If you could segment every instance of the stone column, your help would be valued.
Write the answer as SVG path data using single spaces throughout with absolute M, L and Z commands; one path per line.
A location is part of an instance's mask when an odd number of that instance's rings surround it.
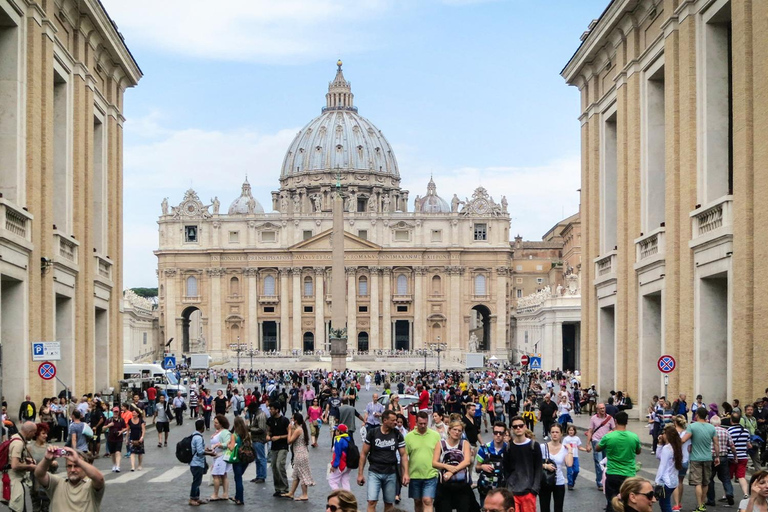
M 224 344 L 225 335 L 222 331 L 222 322 L 223 316 L 221 307 L 222 303 L 221 296 L 221 278 L 225 273 L 225 269 L 218 267 L 208 269 L 211 290 L 210 301 L 211 336 L 210 345 L 214 351 L 226 352 L 229 349 Z
M 325 327 L 325 317 L 324 277 L 325 269 L 322 267 L 314 267 L 315 277 L 315 350 L 326 350 Z
M 382 305 L 382 320 L 381 324 L 383 328 L 380 347 L 387 350 L 392 348 L 392 332 L 391 309 L 392 300 L 391 291 L 391 281 L 392 267 L 382 267 L 383 282 Z
M 411 348 L 413 350 L 425 348 L 427 342 L 425 334 L 426 321 L 425 306 L 426 308 L 424 283 L 426 271 L 425 267 L 414 267 L 414 317 L 413 340 Z
M 450 275 L 449 291 L 448 298 L 450 306 L 450 312 L 448 320 L 448 330 L 449 334 L 448 347 L 449 350 L 462 350 L 466 341 L 462 339 L 463 335 L 462 329 L 463 321 L 463 316 L 461 312 L 461 305 L 462 301 L 461 290 L 461 276 L 463 273 L 463 267 L 456 266 L 448 267 Z
M 563 363 L 563 324 L 560 320 L 554 323 L 554 330 L 552 340 L 551 360 L 550 368 L 554 369 L 558 368 L 562 369 Z
M 253 349 L 260 349 L 260 342 L 258 318 L 258 311 L 259 307 L 258 300 L 258 270 L 255 268 L 245 268 L 243 272 L 246 277 L 248 291 L 247 314 L 247 331 L 246 338 L 248 342 L 253 344 Z
M 357 267 L 346 267 L 347 285 L 347 342 L 350 350 L 357 350 L 357 327 L 356 323 L 357 311 L 356 295 L 357 297 L 356 280 Z
M 164 283 L 165 307 L 165 339 L 160 342 L 163 347 L 167 340 L 172 338 L 178 342 L 175 346 L 181 346 L 181 334 L 176 329 L 176 318 L 181 312 L 177 303 L 181 298 L 176 296 L 177 286 L 177 270 L 169 268 L 162 270 L 164 278 L 160 283 Z
M 289 305 L 290 301 L 289 294 L 289 282 L 290 268 L 279 268 L 280 280 L 280 321 L 279 344 L 278 348 L 280 351 L 288 349 L 290 346 L 290 312 Z
M 302 306 L 302 298 L 303 294 L 302 285 L 302 269 L 299 267 L 292 267 L 293 292 L 292 303 L 292 328 L 293 332 L 291 337 L 292 341 L 290 349 L 297 349 L 301 350 L 303 348 L 301 341 L 302 335 L 301 328 Z
M 494 285 L 493 283 L 494 292 L 496 295 L 496 320 L 495 331 L 491 337 L 491 343 L 489 347 L 490 354 L 498 354 L 502 349 L 506 351 L 507 347 L 506 333 L 508 318 L 508 312 L 506 292 L 507 284 L 507 278 L 509 269 L 506 267 L 497 267 L 496 272 L 497 277 Z
M 369 267 L 370 275 L 370 323 L 369 350 L 373 351 L 382 348 L 381 345 L 379 315 L 379 303 L 380 299 L 379 292 L 379 281 L 380 269 L 376 267 Z

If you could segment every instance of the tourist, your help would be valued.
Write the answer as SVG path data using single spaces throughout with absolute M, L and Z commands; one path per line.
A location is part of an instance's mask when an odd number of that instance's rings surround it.
M 653 504 L 656 500 L 653 485 L 646 479 L 637 477 L 633 477 L 627 479 L 623 482 L 619 491 L 618 495 L 614 497 L 611 504 L 612 508 L 615 512 L 653 512 Z
M 672 422 L 681 438 L 682 444 L 683 461 L 682 466 L 678 473 L 678 484 L 673 493 L 673 505 L 672 510 L 677 511 L 682 509 L 682 500 L 685 486 L 683 485 L 684 479 L 688 472 L 690 459 L 690 453 L 691 439 L 682 440 L 683 436 L 686 432 L 688 424 L 683 416 L 678 415 L 673 417 Z
M 569 425 L 567 428 L 567 436 L 564 437 L 563 444 L 572 448 L 573 458 L 573 464 L 567 468 L 567 482 L 568 490 L 574 490 L 575 485 L 580 471 L 579 458 L 579 451 L 589 451 L 584 447 L 580 438 L 574 425 Z
M 506 482 L 503 465 L 503 458 L 508 446 L 504 439 L 507 432 L 506 426 L 502 421 L 498 421 L 492 425 L 492 441 L 480 446 L 476 458 L 475 470 L 480 474 L 477 485 L 481 504 L 484 502 L 486 495 L 490 490 L 504 486 Z
M 636 476 L 636 455 L 641 454 L 641 447 L 639 437 L 634 433 L 627 430 L 628 416 L 626 412 L 622 411 L 615 416 L 616 430 L 609 432 L 602 436 L 595 450 L 606 454 L 607 462 L 605 485 L 606 507 L 606 512 L 612 512 L 612 499 L 619 494 L 621 486 L 625 479 Z
M 161 394 L 159 397 L 159 401 L 154 409 L 153 423 L 155 424 L 158 438 L 158 447 L 167 446 L 167 443 L 170 430 L 170 421 L 174 418 L 173 409 L 170 403 L 166 400 L 165 395 Z
M 656 473 L 655 482 L 657 486 L 663 486 L 663 496 L 658 496 L 660 508 L 662 512 L 672 512 L 671 498 L 675 488 L 679 485 L 678 476 L 678 472 L 682 469 L 683 461 L 682 444 L 679 433 L 673 425 L 667 425 L 659 436 L 658 445 L 662 447 L 657 450 L 656 457 L 659 461 L 659 466 Z
M 51 502 L 51 511 L 63 510 L 99 512 L 105 488 L 105 482 L 103 474 L 92 465 L 93 459 L 91 455 L 83 452 L 79 452 L 69 447 L 58 448 L 50 445 L 44 457 L 37 465 L 34 470 L 35 477 Z M 61 448 L 65 451 L 67 479 L 60 477 L 49 472 L 57 453 Z
M 613 430 L 616 425 L 613 417 L 607 415 L 605 404 L 599 403 L 596 407 L 596 413 L 591 416 L 589 428 L 586 433 L 587 441 L 587 452 L 593 451 L 594 455 L 593 454 L 597 489 L 602 492 L 603 488 L 602 480 L 603 474 L 600 463 L 605 456 L 603 452 L 595 449 L 604 435 Z
M 408 467 L 408 459 L 405 453 L 405 441 L 401 433 L 395 428 L 396 422 L 396 415 L 392 410 L 383 412 L 380 426 L 367 432 L 361 455 L 357 480 L 358 484 L 362 486 L 366 483 L 364 472 L 366 461 L 370 462 L 367 491 L 368 511 L 374 512 L 381 492 L 385 505 L 385 509 L 391 508 L 394 504 L 396 492 L 396 481 L 398 477 L 397 466 L 397 452 L 400 452 L 400 463 L 403 485 L 408 485 L 409 478 Z
M 555 423 L 550 426 L 549 436 L 550 440 L 541 446 L 543 461 L 542 465 L 543 475 L 539 498 L 542 512 L 551 512 L 550 503 L 553 498 L 554 504 L 554 512 L 563 512 L 563 508 L 565 493 L 565 482 L 564 469 L 573 465 L 573 448 L 562 444 L 563 433 L 561 424 Z M 554 482 L 547 482 L 546 474 L 554 472 Z
M 504 470 L 507 477 L 506 487 L 514 495 L 515 509 L 519 512 L 536 512 L 536 499 L 540 491 L 542 476 L 542 454 L 539 444 L 534 440 L 526 436 L 527 429 L 522 417 L 516 416 L 511 419 L 512 437 L 504 456 Z
M 552 401 L 549 392 L 544 397 L 543 401 L 539 406 L 539 410 L 538 421 L 542 423 L 543 434 L 545 441 L 549 433 L 550 426 L 556 421 L 558 405 Z
M 768 471 L 761 470 L 754 472 L 749 482 L 749 486 L 750 494 L 743 499 L 739 505 L 739 512 L 768 512 Z
M 449 423 L 448 438 L 436 444 L 433 454 L 432 466 L 440 472 L 440 482 L 437 487 L 435 508 L 437 512 L 450 512 L 454 509 L 461 511 L 469 511 L 478 506 L 470 485 L 470 470 L 471 448 L 469 442 L 464 440 L 462 436 L 466 422 L 454 420 Z
M 327 478 L 329 485 L 333 490 L 342 489 L 350 491 L 349 476 L 351 471 L 348 465 L 349 447 L 352 442 L 348 434 L 346 425 L 343 424 L 338 426 L 333 446 L 331 465 Z
M 409 472 L 409 497 L 414 500 L 414 506 L 415 512 L 432 512 L 437 488 L 438 471 L 432 464 L 435 448 L 441 441 L 440 435 L 435 431 L 428 428 L 429 416 L 426 411 L 418 411 L 416 419 L 416 428 L 405 436 L 405 441 Z
M 317 398 L 313 398 L 311 402 L 307 405 L 308 419 L 310 425 L 311 441 L 311 445 L 313 448 L 317 448 L 317 443 L 320 433 L 320 427 L 322 423 L 322 411 Z
M 269 405 L 270 416 L 267 420 L 267 441 L 271 442 L 270 461 L 273 475 L 274 487 L 273 497 L 284 497 L 289 491 L 286 467 L 288 448 L 288 438 L 290 422 L 281 412 L 279 403 L 272 401 Z
M 228 500 L 229 483 L 228 482 L 227 473 L 231 471 L 231 465 L 226 459 L 224 455 L 230 440 L 231 434 L 229 430 L 229 420 L 223 415 L 217 414 L 213 419 L 214 433 L 211 438 L 210 449 L 213 453 L 214 458 L 211 470 L 211 474 L 214 488 L 210 501 L 224 501 Z M 223 495 L 219 494 L 221 489 Z
M 344 490 L 334 490 L 327 496 L 326 511 L 335 512 L 357 512 L 357 501 L 354 495 L 350 491 Z
M 711 416 L 709 421 L 715 428 L 719 440 L 718 444 L 720 450 L 718 454 L 720 463 L 716 465 L 713 464 L 713 475 L 716 475 L 722 484 L 724 489 L 725 495 L 720 501 L 726 501 L 731 507 L 734 503 L 733 485 L 730 474 L 729 461 L 729 454 L 737 459 L 737 450 L 728 430 L 721 426 L 721 419 L 717 416 Z M 707 492 L 707 505 L 715 505 L 715 488 L 714 477 L 710 481 Z
M 691 440 L 691 448 L 689 468 L 690 472 L 689 479 L 689 484 L 695 486 L 697 505 L 696 511 L 703 512 L 705 508 L 706 494 L 712 474 L 712 464 L 713 458 L 712 445 L 714 441 L 715 453 L 714 461 L 715 465 L 719 464 L 719 442 L 715 427 L 708 422 L 708 413 L 701 407 L 696 414 L 696 420 L 688 426 L 687 432 L 682 437 L 683 441 Z M 684 401 L 685 395 L 681 395 L 681 400 Z
M 128 423 L 129 436 L 128 440 L 131 447 L 131 452 L 130 459 L 132 472 L 136 470 L 136 462 L 138 459 L 138 470 L 142 470 L 142 466 L 143 456 L 145 452 L 144 447 L 144 438 L 146 430 L 146 425 L 140 410 L 133 410 L 131 419 Z
M 309 459 L 308 447 L 310 443 L 310 439 L 308 429 L 302 414 L 298 412 L 295 412 L 291 421 L 288 432 L 288 443 L 291 447 L 293 455 L 293 482 L 290 490 L 284 497 L 295 499 L 293 501 L 308 501 L 308 496 L 307 492 L 308 486 L 314 486 L 315 484 L 312 477 Z M 295 493 L 300 483 L 301 484 L 302 494 L 296 498 Z
M 515 504 L 513 494 L 505 488 L 496 488 L 489 491 L 483 502 L 483 512 L 515 512 Z
M 10 498 L 7 504 L 10 510 L 17 512 L 26 512 L 26 497 L 29 493 L 32 486 L 32 472 L 36 469 L 34 460 L 27 445 L 35 436 L 37 429 L 36 424 L 30 421 L 25 421 L 18 432 L 12 435 L 8 447 L 8 459 L 10 466 L 8 473 L 10 480 Z
M 201 500 L 200 495 L 200 487 L 204 473 L 205 473 L 207 464 L 205 458 L 206 455 L 205 444 L 202 434 L 205 428 L 205 423 L 202 418 L 195 421 L 195 432 L 192 436 L 191 442 L 192 458 L 189 464 L 192 477 L 192 482 L 190 490 L 190 495 L 188 504 L 191 506 L 198 506 L 207 503 L 207 500 Z
M 249 428 L 255 456 L 256 476 L 250 482 L 257 483 L 265 483 L 267 476 L 266 435 L 267 437 L 267 417 L 265 413 L 254 400 L 248 407 L 250 422 Z
M 748 452 L 751 447 L 751 437 L 748 430 L 740 424 L 740 415 L 734 411 L 731 416 L 731 425 L 727 430 L 734 444 L 736 453 L 734 458 L 729 461 L 730 469 L 730 478 L 738 480 L 745 499 L 748 495 L 749 489 L 746 478 L 746 471 L 749 457 Z

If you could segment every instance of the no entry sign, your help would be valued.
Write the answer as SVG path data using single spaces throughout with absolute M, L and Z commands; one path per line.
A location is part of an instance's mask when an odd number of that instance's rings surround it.
M 39 376 L 45 380 L 50 380 L 54 378 L 56 374 L 56 368 L 54 364 L 50 362 L 44 362 L 39 365 L 38 372 Z
M 529 356 L 525 354 L 521 356 L 521 363 L 523 366 L 527 366 L 529 362 Z
M 669 355 L 662 355 L 659 359 L 657 365 L 659 370 L 663 373 L 669 373 L 673 371 L 676 367 L 676 362 L 673 356 Z

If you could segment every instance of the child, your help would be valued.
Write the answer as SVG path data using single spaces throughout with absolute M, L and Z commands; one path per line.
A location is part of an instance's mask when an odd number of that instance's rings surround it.
M 567 427 L 567 435 L 562 442 L 565 447 L 571 446 L 573 449 L 573 465 L 567 468 L 567 480 L 568 490 L 573 490 L 575 485 L 576 480 L 579 474 L 579 451 L 587 451 L 587 449 L 582 446 L 582 442 L 577 433 L 576 428 L 573 424 Z

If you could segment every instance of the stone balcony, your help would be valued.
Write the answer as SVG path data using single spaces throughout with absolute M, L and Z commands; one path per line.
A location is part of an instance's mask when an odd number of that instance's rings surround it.
M 187 295 L 186 295 L 182 297 L 182 303 L 185 304 L 199 304 L 202 300 L 200 295 L 191 296 Z
M 260 295 L 258 298 L 259 303 L 262 304 L 278 304 L 279 302 L 279 297 L 276 295 Z
M 692 224 L 692 236 L 689 244 L 690 248 L 695 249 L 705 246 L 712 246 L 732 240 L 733 234 L 733 195 L 726 195 L 708 204 L 701 206 L 690 212 L 690 216 Z
M 8 200 L 0 196 L 0 242 L 9 242 L 28 250 L 31 251 L 32 247 L 32 224 L 33 216 L 23 209 L 17 206 Z
M 616 281 L 617 275 L 617 250 L 613 250 L 604 255 L 594 259 L 595 269 L 594 280 L 594 284 L 597 285 L 610 281 Z
M 111 286 L 112 284 L 112 278 L 113 262 L 108 258 L 99 254 L 94 254 L 95 266 L 95 278 L 102 281 Z
M 54 240 L 54 249 L 55 253 L 54 262 L 55 264 L 69 269 L 76 272 L 79 270 L 79 242 L 71 237 L 58 230 L 54 230 L 53 234 Z
M 392 302 L 395 303 L 408 303 L 412 302 L 412 294 L 396 294 L 392 296 Z
M 660 262 L 663 262 L 665 258 L 665 227 L 660 227 L 645 235 L 635 239 L 636 258 L 634 268 L 638 270 Z

